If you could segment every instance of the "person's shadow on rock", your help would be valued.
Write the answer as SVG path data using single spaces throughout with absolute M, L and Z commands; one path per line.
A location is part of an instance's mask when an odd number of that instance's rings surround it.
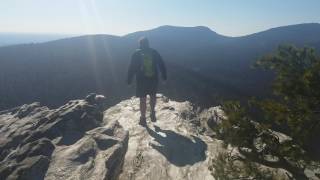
M 169 130 L 163 130 L 156 126 L 154 131 L 148 127 L 146 127 L 149 134 L 153 137 L 155 141 L 161 145 L 157 145 L 151 142 L 152 147 L 159 152 L 164 155 L 169 162 L 177 166 L 181 166 L 192 165 L 198 162 L 203 161 L 207 158 L 205 152 L 207 149 L 207 144 L 197 137 L 193 136 L 192 135 L 192 139 Z M 159 134 L 165 134 L 165 137 Z

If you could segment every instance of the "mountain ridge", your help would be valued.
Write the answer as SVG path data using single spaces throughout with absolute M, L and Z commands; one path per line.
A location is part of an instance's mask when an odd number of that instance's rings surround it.
M 138 33 L 143 33 L 151 31 L 167 29 L 185 29 L 183 28 L 198 30 L 200 29 L 205 30 L 208 32 L 212 32 L 213 34 L 232 39 L 235 38 L 242 38 L 250 36 L 254 36 L 259 34 L 278 30 L 284 28 L 295 28 L 303 26 L 310 26 L 310 28 L 314 28 L 315 27 L 320 28 L 320 23 L 299 23 L 301 24 L 296 24 L 286 25 L 270 28 L 260 31 L 252 33 L 246 35 L 232 36 L 225 35 L 218 33 L 210 28 L 206 26 L 184 26 L 164 25 L 155 28 L 144 30 L 134 32 L 123 35 L 113 35 L 104 33 L 90 34 L 86 34 L 70 37 L 58 39 L 52 41 L 56 41 L 70 39 L 82 37 L 93 36 L 106 36 L 123 38 Z M 27 34 L 25 33 L 17 33 L 1 32 L 0 35 L 3 34 Z M 32 35 L 37 35 L 37 33 L 32 33 Z M 14 45 L 20 45 L 18 44 L 12 44 L 9 46 Z M 46 42 L 39 42 L 42 43 L 48 43 Z M 24 44 L 29 44 L 27 43 L 21 43 Z M 67 36 L 65 35 L 60 35 L 63 36 Z M 48 42 L 50 41 L 49 39 Z
M 149 35 L 142 32 L 131 34 L 129 38 L 125 36 L 94 35 L 77 37 L 53 41 L 45 43 L 28 44 L 5 47 L 0 48 L 0 58 L 2 62 L 0 69 L 1 76 L 0 83 L 0 109 L 2 109 L 36 101 L 40 101 L 48 106 L 58 106 L 70 99 L 81 97 L 91 92 L 102 93 L 117 102 L 122 99 L 133 96 L 134 89 L 127 88 L 125 84 L 126 75 L 131 55 L 138 46 L 137 40 L 141 36 L 148 36 L 152 47 L 158 50 L 168 65 L 169 79 L 166 87 L 160 86 L 160 92 L 164 93 L 171 98 L 176 99 L 189 100 L 205 106 L 219 105 L 220 99 L 243 99 L 249 96 L 257 96 L 262 97 L 267 96 L 270 90 L 272 75 L 262 71 L 251 69 L 250 66 L 260 57 L 274 50 L 279 44 L 291 42 L 298 46 L 313 45 L 316 49 L 320 50 L 320 37 L 314 35 L 320 34 L 320 28 L 314 28 L 313 36 L 305 31 L 300 31 L 290 34 L 296 34 L 287 41 L 285 36 L 280 35 L 281 39 L 267 37 L 251 38 L 231 38 L 223 37 L 204 27 L 184 28 L 178 27 L 179 31 L 175 31 L 176 27 L 165 26 L 153 31 L 148 31 Z M 314 26 L 320 27 L 320 24 L 306 24 L 307 28 L 312 30 Z M 289 29 L 300 29 L 306 25 L 289 26 Z M 168 32 L 161 33 L 162 29 L 169 29 Z

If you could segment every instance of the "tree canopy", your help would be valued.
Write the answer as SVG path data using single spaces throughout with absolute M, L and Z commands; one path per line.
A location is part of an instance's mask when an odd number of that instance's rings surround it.
M 304 170 L 319 167 L 319 146 L 317 142 L 317 138 L 320 134 L 320 119 L 319 115 L 320 111 L 320 58 L 311 47 L 299 48 L 287 45 L 283 45 L 278 48 L 276 52 L 263 57 L 256 62 L 255 66 L 266 70 L 270 70 L 274 72 L 273 90 L 273 97 L 268 99 L 260 99 L 256 98 L 250 99 L 245 105 L 238 102 L 227 102 L 222 106 L 227 118 L 222 121 L 216 129 L 218 136 L 223 139 L 226 144 L 236 148 L 238 153 L 231 154 L 220 154 L 213 163 L 213 167 L 221 166 L 225 166 L 224 170 L 215 170 L 214 175 L 217 179 L 232 179 L 237 176 L 246 179 L 280 179 L 270 172 L 260 168 L 257 164 L 264 165 L 265 167 L 286 169 L 288 178 L 299 179 L 308 179 Z M 228 172 L 228 168 L 234 169 L 239 163 L 246 167 L 239 171 L 232 171 L 239 173 L 224 174 L 224 178 L 221 178 L 224 172 Z M 265 175 L 261 177 L 261 173 Z

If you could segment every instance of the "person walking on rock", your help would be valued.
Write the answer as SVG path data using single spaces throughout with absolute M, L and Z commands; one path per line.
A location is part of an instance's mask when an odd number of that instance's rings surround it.
M 130 65 L 128 71 L 128 76 L 127 83 L 130 85 L 132 82 L 134 75 L 136 78 L 136 96 L 140 98 L 140 109 L 141 115 L 139 124 L 146 127 L 146 98 L 148 94 L 150 97 L 150 110 L 151 108 L 150 117 L 152 122 L 156 121 L 155 109 L 156 101 L 156 94 L 159 80 L 158 75 L 158 71 L 160 71 L 164 82 L 167 78 L 167 76 L 165 64 L 160 55 L 156 50 L 149 47 L 149 42 L 147 38 L 144 37 L 139 40 L 140 48 L 136 50 L 132 56 Z

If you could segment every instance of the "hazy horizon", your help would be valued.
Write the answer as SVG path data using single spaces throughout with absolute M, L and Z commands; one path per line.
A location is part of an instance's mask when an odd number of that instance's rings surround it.
M 95 34 L 107 34 L 121 36 L 129 33 L 151 29 L 165 25 L 193 27 L 196 26 L 205 26 L 222 35 L 235 37 L 247 35 L 273 28 L 283 26 L 306 23 L 320 23 L 320 11 L 317 10 L 320 5 L 320 1 L 315 0 L 301 1 L 297 0 L 285 1 L 280 1 L 273 0 L 265 2 L 256 0 L 248 0 L 244 2 L 232 1 L 205 0 L 200 2 L 195 2 L 191 0 L 178 0 L 172 1 L 168 0 L 158 1 L 143 0 L 139 1 L 116 1 L 108 0 L 104 1 L 98 0 L 72 0 L 66 1 L 58 0 L 54 1 L 44 0 L 2 0 L 0 8 L 2 14 L 0 18 L 0 32 L 5 33 L 68 34 L 76 35 Z
M 148 29 L 143 29 L 132 32 L 129 32 L 125 34 L 121 35 L 106 33 L 96 33 L 78 34 L 69 34 L 65 33 L 43 32 L 0 32 L 1 35 L 5 34 L 9 34 L 26 35 L 33 35 L 38 36 L 36 35 L 43 36 L 49 35 L 66 36 L 74 36 L 93 35 L 101 35 L 99 34 L 106 35 L 118 36 L 120 37 L 125 36 L 129 34 L 142 31 L 146 31 L 158 28 L 165 26 L 181 27 L 190 28 L 197 27 L 201 27 L 199 26 L 188 26 L 170 25 L 161 25 L 156 27 Z M 201 26 L 204 27 L 206 27 L 215 32 L 221 35 L 229 37 L 238 37 L 245 36 L 257 33 L 262 32 L 275 28 L 290 26 L 308 24 L 319 24 L 320 26 L 320 23 L 315 22 L 311 22 L 309 23 L 305 23 L 293 24 L 283 25 L 275 27 L 271 27 L 267 29 L 265 29 L 255 32 L 249 33 L 251 34 L 247 34 L 236 36 L 231 36 L 227 35 L 217 32 L 209 27 L 205 26 Z

